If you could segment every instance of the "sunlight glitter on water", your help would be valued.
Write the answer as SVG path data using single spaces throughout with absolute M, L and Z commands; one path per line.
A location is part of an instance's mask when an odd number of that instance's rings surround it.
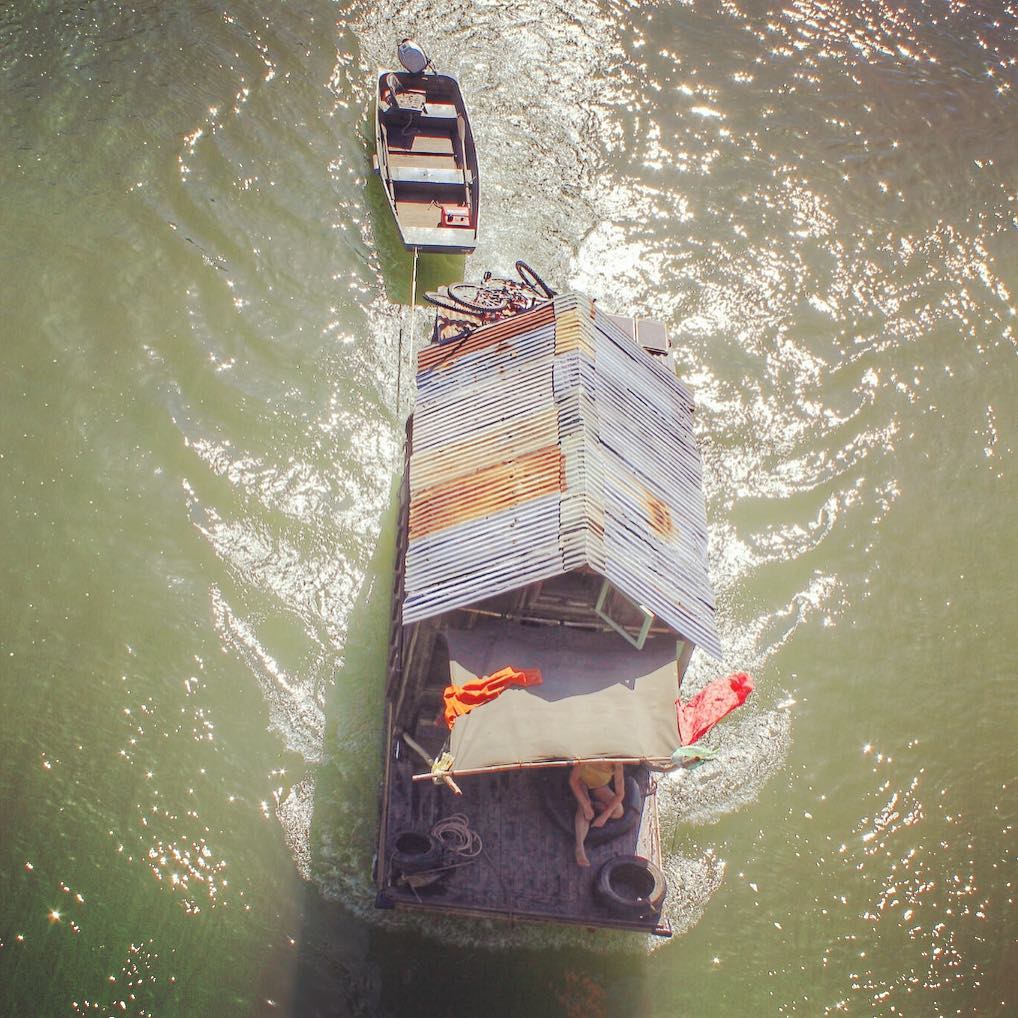
M 373 6 L 214 10 L 168 3 L 19 9 L 0 15 L 0 75 L 11 106 L 3 165 L 8 330 L 1 496 L 5 515 L 4 735 L 5 887 L 0 983 L 20 1011 L 184 1013 L 196 999 L 221 1012 L 286 1005 L 291 983 L 310 988 L 302 1009 L 401 1014 L 400 986 L 414 985 L 422 1014 L 443 997 L 444 965 L 492 945 L 528 1014 L 587 1003 L 610 1009 L 624 986 L 647 1017 L 719 1005 L 763 1013 L 1004 1014 L 1013 1009 L 1013 697 L 1009 696 L 1013 470 L 1016 5 L 951 1 L 940 4 L 790 0 L 779 9 L 732 3 L 436 6 L 419 0 L 400 8 L 400 29 L 423 38 L 441 68 L 461 72 L 481 150 L 485 225 L 472 274 L 524 257 L 557 286 L 577 285 L 612 309 L 661 317 L 677 346 L 676 367 L 697 397 L 725 668 L 753 668 L 758 692 L 710 737 L 719 759 L 661 784 L 678 939 L 624 972 L 613 961 L 642 943 L 429 919 L 395 920 L 374 910 L 370 874 L 380 714 L 373 678 L 383 671 L 390 528 L 379 534 L 402 446 L 411 350 L 428 332 L 395 304 L 408 272 L 370 174 L 368 101 L 374 68 L 391 60 L 393 12 Z M 317 922 L 299 915 L 290 879 L 309 874 L 331 905 Z M 701 688 L 718 668 L 695 659 L 687 690 Z M 510 1006 L 494 987 L 476 1010 L 497 1016 Z

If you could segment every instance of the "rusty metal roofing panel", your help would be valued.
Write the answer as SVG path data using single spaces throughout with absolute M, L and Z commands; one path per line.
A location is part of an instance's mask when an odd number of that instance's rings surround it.
M 518 322 L 523 316 L 517 317 L 481 327 L 465 339 L 445 344 L 434 344 L 424 348 L 418 355 L 418 372 L 433 369 L 440 370 L 453 364 L 460 358 L 496 344 L 505 337 L 519 334 Z M 542 324 L 554 323 L 556 311 L 551 304 L 543 304 L 527 313 L 527 328 L 532 329 Z
M 510 399 L 503 389 L 487 389 L 481 388 L 466 390 L 464 398 L 415 416 L 412 455 L 467 439 L 475 432 L 501 426 L 508 430 L 517 427 L 524 427 L 527 419 L 553 405 L 550 380 L 545 379 L 549 384 L 540 385 L 541 379 L 532 385 L 524 386 Z
M 444 445 L 433 445 L 419 451 L 415 450 L 409 488 L 414 493 L 437 484 L 472 474 L 485 467 L 517 458 L 558 442 L 557 413 L 553 405 L 515 421 L 498 420 L 484 428 L 459 437 L 451 436 Z
M 403 610 L 403 623 L 407 624 L 444 613 L 452 606 L 465 606 L 564 572 L 559 544 L 559 496 L 555 494 L 511 507 L 506 510 L 412 541 L 407 553 Z
M 429 406 L 433 400 L 442 398 L 492 377 L 490 348 L 485 348 L 480 351 L 469 353 L 439 367 L 423 370 L 418 374 L 416 403 L 418 407 Z M 525 332 L 505 337 L 498 343 L 498 351 L 508 370 L 519 372 L 524 370 L 524 363 L 545 358 L 543 366 L 547 370 L 547 359 L 554 357 L 554 324 L 537 326 Z M 533 363 L 527 363 L 528 369 L 533 370 Z
M 410 523 L 403 622 L 432 617 L 582 566 L 594 569 L 681 634 L 717 657 L 721 653 L 714 622 L 714 598 L 707 571 L 707 533 L 699 458 L 692 427 L 693 401 L 688 391 L 664 365 L 641 349 L 588 299 L 569 294 L 531 311 L 478 330 L 454 349 L 429 348 L 420 355 L 410 468 Z
M 465 477 L 459 477 L 419 491 L 411 500 L 409 519 L 409 540 L 413 539 L 561 490 L 563 469 L 561 450 L 556 443 L 508 461 L 490 466 Z

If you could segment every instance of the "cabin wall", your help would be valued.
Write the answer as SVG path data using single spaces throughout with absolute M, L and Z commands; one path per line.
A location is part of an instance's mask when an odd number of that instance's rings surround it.
M 594 611 L 603 580 L 601 576 L 589 570 L 581 569 L 529 585 L 518 590 L 487 599 L 453 612 L 449 617 L 457 619 L 457 624 L 469 627 L 479 618 L 499 617 L 518 622 L 559 624 L 605 632 L 611 628 Z M 613 598 L 612 615 L 634 637 L 643 626 L 643 616 L 623 597 Z M 664 635 L 675 631 L 656 618 L 649 632 L 653 635 Z
M 441 617 L 407 625 L 402 625 L 402 604 L 405 591 L 405 557 L 408 537 L 410 496 L 409 467 L 412 448 L 413 416 L 407 420 L 403 475 L 399 490 L 399 511 L 396 532 L 396 555 L 390 615 L 390 634 L 386 686 L 386 699 L 391 708 L 391 724 L 406 731 L 414 728 L 430 673 L 437 636 L 442 624 Z
M 399 507 L 396 531 L 396 544 L 395 565 L 390 610 L 390 633 L 385 694 L 388 701 L 393 702 L 399 695 L 403 672 L 403 653 L 408 627 L 402 626 L 402 604 L 405 591 L 405 558 L 407 545 L 410 495 L 409 480 L 409 463 L 412 450 L 412 416 L 407 420 L 404 453 L 404 468 L 398 495 Z
M 394 700 L 394 722 L 399 729 L 408 730 L 415 727 L 424 693 L 431 670 L 431 664 L 439 627 L 437 621 L 430 620 L 406 627 L 401 684 Z

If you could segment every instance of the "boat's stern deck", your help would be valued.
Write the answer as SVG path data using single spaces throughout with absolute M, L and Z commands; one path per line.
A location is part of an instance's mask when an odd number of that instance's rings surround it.
M 427 782 L 411 783 L 416 760 L 404 756 L 402 760 L 392 760 L 385 807 L 384 846 L 379 858 L 379 885 L 384 899 L 398 907 L 421 908 L 469 915 L 641 930 L 669 936 L 670 930 L 663 918 L 631 918 L 618 915 L 600 902 L 594 892 L 599 868 L 613 856 L 640 855 L 661 866 L 654 786 L 643 773 L 639 780 L 645 803 L 640 824 L 606 844 L 586 847 L 592 866 L 583 869 L 575 862 L 573 838 L 548 811 L 545 781 L 568 782 L 568 769 L 519 771 L 458 778 L 463 796 L 455 796 L 448 788 Z M 446 867 L 435 882 L 415 888 L 393 871 L 392 860 L 396 839 L 407 830 L 427 835 L 439 822 L 455 814 L 463 814 L 470 829 L 480 837 L 481 850 L 470 858 L 447 851 L 439 865 Z

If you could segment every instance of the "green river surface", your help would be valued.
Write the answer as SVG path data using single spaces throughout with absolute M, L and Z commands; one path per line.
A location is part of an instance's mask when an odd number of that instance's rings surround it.
M 469 1016 L 1018 1015 L 1016 629 L 1018 625 L 1018 362 L 1018 7 L 1013 0 L 745 0 L 403 3 L 13 0 L 0 8 L 0 1013 L 5 1016 L 404 1015 Z M 747 705 L 709 735 L 717 760 L 664 782 L 661 800 L 673 939 L 376 912 L 370 876 L 380 767 L 381 699 L 394 533 L 393 495 L 411 397 L 409 348 L 429 333 L 427 310 L 406 309 L 410 269 L 371 171 L 370 78 L 403 34 L 416 34 L 442 69 L 461 75 L 478 141 L 484 201 L 481 244 L 465 272 L 508 272 L 523 257 L 557 287 L 583 290 L 609 309 L 664 319 L 676 346 L 676 370 L 696 393 L 724 664 L 694 657 L 689 690 L 729 670 L 751 670 L 758 686 Z M 464 270 L 462 260 L 422 259 L 422 289 Z

